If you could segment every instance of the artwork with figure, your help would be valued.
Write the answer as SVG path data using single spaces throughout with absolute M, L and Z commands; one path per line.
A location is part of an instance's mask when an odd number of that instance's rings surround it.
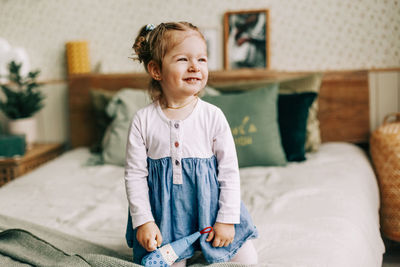
M 225 22 L 225 69 L 254 68 L 269 68 L 268 37 L 268 10 L 257 10 L 255 11 L 249 11 L 229 12 L 225 13 L 224 24 Z

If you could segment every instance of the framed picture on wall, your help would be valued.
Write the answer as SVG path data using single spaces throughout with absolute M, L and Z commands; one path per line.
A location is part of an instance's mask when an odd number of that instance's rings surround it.
M 256 68 L 262 68 L 269 69 L 269 10 L 244 10 L 242 11 L 232 11 L 224 13 L 224 65 L 225 69 Z

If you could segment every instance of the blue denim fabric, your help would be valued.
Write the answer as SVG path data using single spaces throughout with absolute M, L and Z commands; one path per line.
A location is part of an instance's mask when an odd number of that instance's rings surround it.
M 188 158 L 182 159 L 182 172 L 183 184 L 173 184 L 172 173 L 172 162 L 170 157 L 158 159 L 148 159 L 148 168 L 149 172 L 148 181 L 150 202 L 155 222 L 160 229 L 163 239 L 163 245 L 164 245 L 194 233 L 215 224 L 217 213 L 219 209 L 218 201 L 219 197 L 219 185 L 217 179 L 217 161 L 214 155 L 212 158 Z M 199 240 L 182 254 L 177 261 L 193 256 L 195 250 L 201 250 L 206 260 L 210 263 L 229 261 L 236 253 L 246 240 L 257 237 L 257 231 L 245 206 L 241 202 L 241 209 L 240 224 L 235 224 L 235 237 L 233 243 L 226 247 L 218 248 L 212 247 L 211 242 L 206 242 L 207 235 L 202 235 Z M 134 248 L 134 263 L 140 263 L 142 259 L 148 252 L 140 245 L 136 239 L 136 229 L 132 230 L 131 216 L 129 215 L 127 227 L 126 238 L 129 246 Z

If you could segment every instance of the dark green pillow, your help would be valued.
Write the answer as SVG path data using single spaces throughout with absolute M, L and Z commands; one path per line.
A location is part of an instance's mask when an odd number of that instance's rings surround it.
M 309 115 L 309 109 L 317 95 L 316 93 L 312 92 L 306 92 L 308 93 L 279 94 L 278 101 L 278 116 L 281 138 L 287 161 L 301 161 L 305 160 L 305 147 L 307 131 L 307 119 Z
M 217 96 L 204 96 L 202 99 L 221 108 L 227 119 L 232 131 L 235 142 L 239 164 L 239 167 L 260 166 L 281 166 L 286 165 L 286 160 L 281 140 L 277 118 L 277 108 L 278 84 L 272 84 L 262 88 L 244 92 L 224 94 Z
M 94 121 L 96 129 L 96 136 L 94 137 L 93 144 L 90 148 L 91 152 L 97 153 L 102 151 L 102 147 L 101 145 L 104 134 L 112 119 L 106 112 L 106 108 L 109 103 L 116 92 L 104 90 L 105 89 L 91 89 L 90 92 L 91 105 L 94 117 Z

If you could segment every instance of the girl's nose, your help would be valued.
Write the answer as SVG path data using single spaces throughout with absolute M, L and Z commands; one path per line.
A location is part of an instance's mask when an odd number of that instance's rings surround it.
M 198 65 L 194 62 L 192 62 L 189 68 L 189 71 L 194 72 L 198 72 L 199 70 L 199 69 Z

